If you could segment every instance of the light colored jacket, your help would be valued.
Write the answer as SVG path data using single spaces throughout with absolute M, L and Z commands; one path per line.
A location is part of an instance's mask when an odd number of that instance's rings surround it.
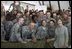
M 55 31 L 56 37 L 54 44 L 55 48 L 62 48 L 62 46 L 67 45 L 68 45 L 68 29 L 64 26 L 60 27 L 57 27 Z

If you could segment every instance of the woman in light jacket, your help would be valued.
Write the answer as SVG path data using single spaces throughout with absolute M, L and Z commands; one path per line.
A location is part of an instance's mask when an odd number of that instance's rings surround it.
M 57 23 L 58 23 L 58 25 L 56 29 L 55 30 L 56 37 L 55 38 L 54 47 L 57 48 L 66 48 L 68 45 L 68 39 L 69 41 L 68 36 L 68 30 L 62 23 L 61 19 L 59 19 Z

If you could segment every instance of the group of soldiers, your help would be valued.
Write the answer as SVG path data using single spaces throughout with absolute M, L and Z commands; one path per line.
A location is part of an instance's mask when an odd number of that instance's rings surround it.
M 29 41 L 33 41 L 31 42 L 35 43 L 39 40 L 43 40 L 47 43 L 50 48 L 55 48 L 53 47 L 58 48 L 65 48 L 71 45 L 71 11 L 70 10 L 66 10 L 61 12 L 59 10 L 59 13 L 57 12 L 48 11 L 44 14 L 43 10 L 37 11 L 39 10 L 30 10 L 26 9 L 24 12 L 24 14 L 20 11 L 18 10 L 20 9 L 15 9 L 17 10 L 13 10 L 12 12 L 7 11 L 5 15 L 1 14 L 1 40 L 5 42 L 8 41 L 12 42 L 16 42 L 27 43 Z M 3 13 L 2 11 L 1 13 Z

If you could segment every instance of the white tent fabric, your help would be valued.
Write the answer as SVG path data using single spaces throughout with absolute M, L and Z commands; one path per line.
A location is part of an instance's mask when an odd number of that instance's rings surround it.
M 41 6 L 49 6 L 49 1 L 44 1 L 44 5 L 40 5 L 39 3 L 39 1 L 21 1 L 19 2 L 23 2 L 35 5 L 35 7 L 39 8 Z M 65 9 L 65 10 L 68 9 L 69 5 L 69 1 L 58 1 L 60 2 L 60 6 L 62 10 Z M 2 1 L 3 4 L 5 8 L 5 10 L 9 10 L 8 9 L 11 3 L 13 3 L 13 1 Z M 58 10 L 59 9 L 58 6 L 58 2 L 56 1 L 51 1 L 51 5 L 54 10 Z M 40 1 L 41 4 L 43 2 L 41 1 Z M 32 9 L 32 7 L 29 8 Z M 33 8 L 34 10 L 34 7 Z M 12 9 L 12 8 L 11 7 L 11 9 Z

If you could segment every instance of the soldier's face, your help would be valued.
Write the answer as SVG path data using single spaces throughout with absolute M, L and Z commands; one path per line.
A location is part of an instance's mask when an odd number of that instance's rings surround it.
M 44 20 L 42 23 L 43 26 L 46 26 L 46 22 Z
M 58 23 L 59 24 L 57 25 L 62 26 L 62 22 L 59 18 Z
M 19 13 L 18 13 L 17 14 L 16 18 L 18 18 L 22 15 Z
M 56 16 L 56 13 L 53 13 L 53 16 Z
M 14 11 L 14 14 L 17 14 L 17 11 Z
M 32 30 L 35 26 L 35 24 L 34 23 L 30 23 L 30 27 Z
M 51 15 L 50 11 L 49 13 L 48 11 L 47 16 L 50 17 Z
M 19 21 L 22 25 L 24 23 L 24 19 L 22 18 L 20 18 Z
M 67 18 L 68 17 L 65 13 L 64 16 L 64 18 Z
M 50 21 L 50 26 L 53 26 L 54 25 L 53 21 Z
M 42 12 L 40 12 L 40 16 L 43 16 L 45 14 Z

